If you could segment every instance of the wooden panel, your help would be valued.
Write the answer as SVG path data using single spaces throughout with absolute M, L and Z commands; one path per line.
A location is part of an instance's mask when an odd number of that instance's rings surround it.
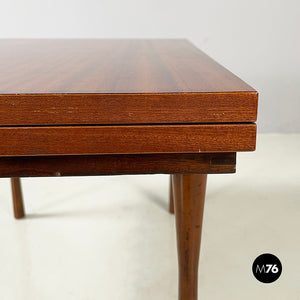
M 256 120 L 257 108 L 257 92 L 248 85 L 185 40 L 92 40 L 15 40 L 0 40 L 0 125 L 83 124 L 191 123 L 222 122 L 252 122 Z
M 226 152 L 249 151 L 255 150 L 256 132 L 256 124 L 222 124 L 210 125 L 204 124 L 202 125 L 147 125 L 125 126 L 72 126 L 50 127 L 0 127 L 0 140 L 6 142 L 0 144 L 0 156 L 50 155 L 103 154 L 129 154 L 152 153 L 188 153 L 211 152 Z
M 22 40 L 0 40 L 0 49 L 1 75 L 0 79 L 1 93 L 5 94 L 68 93 L 180 93 L 215 92 L 255 92 L 251 87 L 196 48 L 186 40 L 136 40 L 92 39 Z
M 0 157 L 0 177 L 6 177 L 63 176 L 109 175 L 134 174 L 155 174 L 162 173 L 166 174 L 185 173 L 203 173 L 207 174 L 218 173 L 235 173 L 236 153 L 198 153 L 196 154 L 146 154 L 132 155 L 92 155 L 84 156 L 80 155 L 72 156 L 45 156 L 23 157 Z
M 257 113 L 257 97 L 256 93 L 242 93 L 240 98 L 237 97 L 239 93 L 219 93 L 213 94 L 207 93 L 195 94 L 145 94 L 141 95 L 123 94 L 97 94 L 83 95 L 79 94 L 61 95 L 57 94 L 47 95 L 19 95 L 16 99 L 16 95 L 0 95 L 0 125 L 39 125 L 68 124 L 103 124 L 166 123 L 189 123 L 240 122 L 252 122 L 256 121 Z

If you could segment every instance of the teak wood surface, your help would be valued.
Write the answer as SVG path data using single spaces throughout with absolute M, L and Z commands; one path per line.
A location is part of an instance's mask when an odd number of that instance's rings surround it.
M 221 152 L 252 151 L 255 149 L 256 132 L 256 124 L 206 124 L 204 125 L 145 125 L 123 126 L 65 126 L 43 127 L 0 127 L 0 140 L 6 142 L 0 144 L 0 156 L 50 155 L 68 155 L 91 154 L 130 154 L 153 153 L 188 153 Z
M 185 40 L 103 40 L 99 39 L 17 40 L 0 40 L 0 125 L 54 125 L 77 124 L 137 124 L 170 123 L 215 123 L 238 122 L 255 122 L 257 113 L 257 92 L 244 82 Z

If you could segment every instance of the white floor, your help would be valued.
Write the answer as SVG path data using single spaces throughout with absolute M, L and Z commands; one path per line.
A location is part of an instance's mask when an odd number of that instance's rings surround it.
M 150 300 L 155 299 L 172 300 L 177 298 L 177 265 L 174 217 L 167 212 L 168 190 L 168 176 L 164 175 L 149 176 L 121 176 L 103 177 L 45 178 L 23 179 L 23 187 L 27 216 L 24 220 L 17 221 L 13 219 L 9 179 L 0 179 L 0 300 L 66 300 L 70 299 L 93 300 Z M 209 175 L 199 271 L 199 300 L 246 299 L 300 299 L 300 135 L 263 134 L 258 137 L 257 152 L 238 154 L 237 173 L 232 175 Z M 252 275 L 251 268 L 255 258 L 266 251 L 279 257 L 283 266 L 282 276 L 272 284 L 259 283 Z

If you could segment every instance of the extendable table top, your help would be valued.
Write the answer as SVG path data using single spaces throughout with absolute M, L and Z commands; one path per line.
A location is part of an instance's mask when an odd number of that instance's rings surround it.
M 48 155 L 169 153 L 190 153 L 250 151 L 255 149 L 257 105 L 257 92 L 247 84 L 203 53 L 186 40 L 154 40 L 73 39 L 17 40 L 0 40 L 0 141 L 0 156 L 25 156 Z

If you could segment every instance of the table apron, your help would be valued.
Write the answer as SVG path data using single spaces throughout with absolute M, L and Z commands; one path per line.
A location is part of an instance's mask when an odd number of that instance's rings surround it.
M 149 174 L 174 174 L 178 173 L 182 174 L 195 173 L 206 174 L 229 173 L 234 173 L 236 169 L 236 153 L 206 153 L 186 154 L 132 154 L 110 155 L 78 155 L 56 156 L 32 156 L 0 157 L 0 177 L 37 177 L 60 176 L 84 176 L 107 175 Z

